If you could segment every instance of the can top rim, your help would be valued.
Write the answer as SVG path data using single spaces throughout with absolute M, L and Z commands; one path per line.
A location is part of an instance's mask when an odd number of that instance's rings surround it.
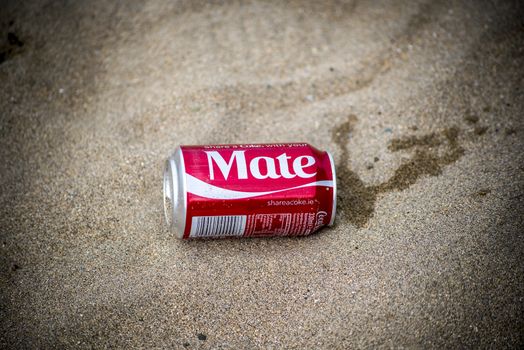
M 167 160 L 164 172 L 163 186 L 164 202 L 164 213 L 166 222 L 169 228 L 178 238 L 182 238 L 185 232 L 186 214 L 186 203 L 185 172 L 181 148 L 179 146 L 173 155 Z
M 327 154 L 329 158 L 331 165 L 332 174 L 333 188 L 333 202 L 331 214 L 331 218 L 329 223 L 328 226 L 332 226 L 334 223 L 336 215 L 337 199 L 337 182 L 335 166 L 334 160 L 330 152 L 326 151 Z

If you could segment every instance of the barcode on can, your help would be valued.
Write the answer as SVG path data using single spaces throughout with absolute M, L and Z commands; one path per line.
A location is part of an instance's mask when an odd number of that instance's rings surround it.
M 235 215 L 231 216 L 198 216 L 192 217 L 190 237 L 204 237 L 227 236 L 242 236 L 245 231 L 247 219 L 247 215 Z

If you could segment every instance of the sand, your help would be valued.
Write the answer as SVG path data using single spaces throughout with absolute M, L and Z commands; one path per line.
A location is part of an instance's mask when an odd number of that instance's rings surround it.
M 67 2 L 7 2 L 0 12 L 0 235 L 0 347 L 5 348 L 198 348 L 205 349 L 405 347 L 414 348 L 471 347 L 523 347 L 524 328 L 523 202 L 524 198 L 524 46 L 523 5 L 517 1 L 483 2 L 398 1 L 238 2 Z M 178 144 L 305 141 L 333 153 L 338 165 L 339 209 L 335 226 L 305 238 L 181 241 L 167 231 L 162 208 L 162 164 Z

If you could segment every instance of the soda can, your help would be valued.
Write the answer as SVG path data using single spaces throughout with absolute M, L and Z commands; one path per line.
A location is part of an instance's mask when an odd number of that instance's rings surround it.
M 256 144 L 179 146 L 166 163 L 163 180 L 164 205 L 165 217 L 169 228 L 181 239 L 197 238 L 281 236 L 298 236 L 311 234 L 324 226 L 333 224 L 336 212 L 336 182 L 335 167 L 332 156 L 327 151 L 320 151 L 306 143 L 285 143 L 281 144 Z

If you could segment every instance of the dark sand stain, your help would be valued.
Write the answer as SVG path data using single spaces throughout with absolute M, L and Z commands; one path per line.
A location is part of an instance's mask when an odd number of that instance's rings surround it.
M 403 138 L 393 139 L 388 147 L 389 150 L 393 151 L 397 151 L 412 148 L 416 146 L 428 146 L 426 147 L 438 146 L 442 144 L 441 138 L 436 133 L 432 133 L 420 137 L 414 136 L 407 136 Z
M 337 166 L 338 196 L 337 200 L 342 213 L 341 220 L 348 221 L 358 227 L 363 227 L 373 215 L 376 201 L 379 195 L 385 193 L 404 190 L 415 184 L 418 179 L 424 176 L 437 176 L 441 174 L 444 167 L 455 162 L 464 154 L 464 150 L 458 143 L 459 129 L 455 127 L 447 128 L 437 133 L 433 133 L 420 136 L 409 136 L 393 139 L 387 148 L 393 152 L 409 150 L 413 150 L 413 154 L 409 160 L 402 163 L 396 170 L 392 177 L 379 185 L 367 186 L 354 171 L 349 168 L 349 162 L 350 156 L 347 145 L 347 140 L 358 118 L 354 115 L 350 115 L 342 124 L 332 130 L 332 138 L 342 151 L 339 164 Z M 441 152 L 441 147 L 445 147 L 445 151 Z
M 337 193 L 337 204 L 342 215 L 340 217 L 342 221 L 348 221 L 359 227 L 364 226 L 373 214 L 377 194 L 373 191 L 371 187 L 365 185 L 356 173 L 349 168 L 349 153 L 347 145 L 348 135 L 352 133 L 354 126 L 358 119 L 355 115 L 349 115 L 345 121 L 337 127 L 332 130 L 332 139 L 341 149 L 340 161 L 337 165 Z

